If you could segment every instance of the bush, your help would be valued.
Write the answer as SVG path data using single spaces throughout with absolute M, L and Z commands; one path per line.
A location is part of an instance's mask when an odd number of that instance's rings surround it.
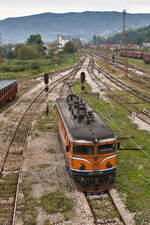
M 12 50 L 8 50 L 7 55 L 6 54 L 7 59 L 12 59 L 16 58 L 16 52 Z
M 35 62 L 31 64 L 31 68 L 32 70 L 36 70 L 40 68 L 41 65 L 39 63 Z
M 7 65 L 2 65 L 2 72 L 11 72 L 11 66 Z
M 17 49 L 17 58 L 20 59 L 31 59 L 39 57 L 40 55 L 37 50 L 35 46 L 20 45 Z
M 20 72 L 25 70 L 25 67 L 22 65 L 11 65 L 5 64 L 7 65 L 3 65 L 2 68 L 2 72 Z
M 75 53 L 76 51 L 76 49 L 74 43 L 72 41 L 68 41 L 65 45 L 64 50 L 65 53 Z

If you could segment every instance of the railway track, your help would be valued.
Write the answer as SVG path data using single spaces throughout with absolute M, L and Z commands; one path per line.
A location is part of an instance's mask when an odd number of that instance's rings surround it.
M 95 74 L 94 69 L 103 74 L 108 80 L 112 82 L 117 86 L 131 94 L 140 99 L 144 102 L 146 103 L 150 103 L 150 99 L 149 97 L 144 95 L 136 90 L 132 88 L 110 74 L 108 72 L 94 64 L 94 61 L 92 60 L 89 65 L 88 70 L 92 78 L 99 88 L 101 88 L 100 82 L 107 91 L 107 95 L 116 102 L 127 110 L 129 113 L 136 112 L 137 114 L 136 116 L 140 119 L 146 123 L 150 125 L 150 114 L 144 110 L 141 110 L 132 103 L 126 101 L 122 96 L 118 96 L 114 91 L 110 85 L 106 84 L 108 83 L 103 81 Z
M 110 189 L 112 190 L 107 190 L 101 193 L 93 194 L 88 193 L 84 193 L 90 210 L 93 217 L 93 221 L 95 225 L 120 225 L 135 225 L 135 222 L 132 214 L 128 213 L 125 208 L 122 202 L 121 201 L 119 196 L 116 190 L 114 189 Z
M 109 60 L 109 64 L 113 65 L 124 71 L 125 71 L 124 66 L 125 68 L 125 64 L 119 60 L 116 60 L 116 58 L 114 63 L 113 64 L 111 59 L 107 59 L 105 56 L 97 54 L 90 54 L 90 56 L 94 56 L 93 55 L 100 58 L 100 59 L 104 59 L 103 60 L 108 62 Z M 129 71 L 128 72 L 132 75 L 137 76 L 137 74 L 139 79 L 139 75 L 135 72 L 133 70 L 136 70 L 140 72 L 144 73 L 148 75 L 150 75 L 149 71 L 145 69 L 139 68 L 130 64 L 128 66 Z M 149 77 L 147 77 L 147 80 L 150 81 Z M 87 54 L 89 54 L 88 52 Z M 132 72 L 131 70 L 132 69 Z
M 26 79 L 26 80 L 19 83 L 19 93 L 17 95 L 19 98 L 24 95 L 27 91 L 31 90 L 34 86 L 39 84 L 40 82 L 40 78 L 42 79 L 44 75 L 44 73 L 40 73 L 42 74 L 39 74 L 33 77 Z M 69 70 L 76 68 L 79 64 L 85 60 L 85 58 L 84 58 L 80 60 L 80 62 L 69 67 L 70 66 L 57 70 L 52 72 L 48 72 L 49 76 L 51 80 L 56 76 L 61 73 L 63 73 Z
M 36 116 L 39 111 L 41 105 L 45 100 L 45 94 L 43 89 L 33 100 L 28 106 L 13 131 L 5 153 L 2 160 L 0 167 L 0 224 L 6 224 L 11 225 L 9 224 L 15 225 L 15 220 L 17 201 L 18 200 L 19 186 L 21 181 L 22 173 L 22 169 L 24 157 L 24 153 L 26 149 L 28 136 L 29 136 L 33 120 L 34 120 Z M 76 74 L 80 68 L 82 61 L 79 65 L 70 72 L 54 81 L 49 85 L 49 93 L 61 83 L 68 79 L 69 77 Z
M 148 82 L 150 82 L 150 77 L 148 76 L 143 75 L 139 75 L 139 73 L 135 72 L 135 70 L 140 72 L 145 73 L 145 71 L 137 70 L 139 69 L 131 66 L 129 66 L 128 70 L 128 74 L 131 81 L 132 80 L 137 83 L 137 82 L 141 84 L 139 85 L 143 85 L 144 87 L 148 85 Z M 105 61 L 107 60 L 107 63 L 109 60 L 109 64 L 114 67 L 115 67 L 124 72 L 126 72 L 125 66 L 124 64 L 119 62 L 120 61 L 115 60 L 115 61 L 113 64 L 112 62 L 109 58 L 108 61 L 105 57 L 101 56 L 98 56 L 96 55 L 94 56 L 102 59 Z
M 109 224 L 114 225 L 118 224 L 120 225 L 124 225 L 124 223 L 120 220 L 122 220 L 112 200 L 107 191 L 104 192 L 99 194 L 93 194 L 93 195 L 86 193 L 85 196 L 87 200 L 89 207 L 93 216 L 94 224 L 97 225 L 105 225 Z
M 93 67 L 97 70 L 105 75 L 105 77 L 114 83 L 118 86 L 123 89 L 129 93 L 133 94 L 136 98 L 137 97 L 142 100 L 149 104 L 150 104 L 150 97 L 143 93 L 142 93 L 134 88 L 128 85 L 122 81 L 117 78 L 113 75 L 108 72 L 104 69 L 94 64 L 93 63 Z
M 134 221 L 130 214 L 127 213 L 123 207 L 124 207 L 122 204 L 120 199 L 116 201 L 115 196 L 112 195 L 113 190 L 109 191 L 104 191 L 106 192 L 92 194 L 88 193 L 82 193 L 83 195 L 79 195 L 79 199 L 81 196 L 82 200 L 83 200 L 82 196 L 84 196 L 86 200 L 86 201 L 82 201 L 88 204 L 89 211 L 88 216 L 90 216 L 90 214 L 93 218 L 93 224 L 91 221 L 91 225 L 104 225 L 102 224 L 107 225 L 107 224 L 114 225 L 130 225 L 128 224 L 133 225 L 134 223 Z M 66 95 L 65 85 L 67 85 L 67 83 L 65 80 L 64 82 L 59 93 L 60 97 L 64 97 L 64 95 Z M 72 180 L 72 184 L 75 192 L 76 194 L 76 187 L 73 181 Z M 75 77 L 74 74 L 71 80 L 74 80 Z M 56 156 L 56 161 L 58 161 L 57 157 Z

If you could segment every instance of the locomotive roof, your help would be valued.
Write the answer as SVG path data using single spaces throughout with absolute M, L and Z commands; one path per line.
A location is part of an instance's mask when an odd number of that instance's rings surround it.
M 0 83 L 0 90 L 2 90 L 11 85 L 17 83 L 17 80 L 1 80 Z
M 96 142 L 104 142 L 107 138 L 107 140 L 110 139 L 110 140 L 115 139 L 115 136 L 113 132 L 96 113 L 92 112 L 94 113 L 94 121 L 91 123 L 87 124 L 84 120 L 80 122 L 78 122 L 78 119 L 73 119 L 73 117 L 71 113 L 71 111 L 69 111 L 69 107 L 67 102 L 66 99 L 64 99 L 58 98 L 56 101 L 56 105 L 58 109 L 64 124 L 66 130 L 69 136 L 74 142 L 78 141 L 89 142 L 95 142 L 96 138 L 98 141 Z M 89 109 L 87 110 L 91 110 L 91 109 L 86 103 L 86 107 Z

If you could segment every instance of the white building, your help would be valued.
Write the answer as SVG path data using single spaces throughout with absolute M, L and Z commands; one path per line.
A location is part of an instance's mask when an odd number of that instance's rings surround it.
M 62 51 L 62 50 L 67 42 L 71 40 L 70 39 L 69 35 L 62 35 L 58 34 L 58 51 Z

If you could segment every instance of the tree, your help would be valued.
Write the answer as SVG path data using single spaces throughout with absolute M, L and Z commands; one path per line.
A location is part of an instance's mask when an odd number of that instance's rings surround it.
M 17 51 L 16 49 L 17 54 L 17 58 L 22 59 L 31 59 L 39 57 L 39 54 L 35 46 L 31 45 L 33 46 L 30 46 L 22 44 L 18 46 L 17 47 Z
M 6 57 L 8 59 L 12 59 L 16 58 L 16 52 L 12 50 L 8 50 Z
M 57 54 L 58 46 L 57 48 L 57 43 L 52 43 L 48 45 L 48 54 L 49 56 L 53 56 Z
M 31 35 L 30 36 L 27 40 L 27 45 L 32 45 L 36 46 L 37 50 L 43 54 L 45 53 L 45 49 L 44 44 L 43 42 L 40 34 L 34 34 L 36 35 L 33 34 Z
M 69 53 L 75 53 L 76 51 L 75 45 L 72 41 L 68 41 L 65 45 L 64 48 L 64 52 Z

